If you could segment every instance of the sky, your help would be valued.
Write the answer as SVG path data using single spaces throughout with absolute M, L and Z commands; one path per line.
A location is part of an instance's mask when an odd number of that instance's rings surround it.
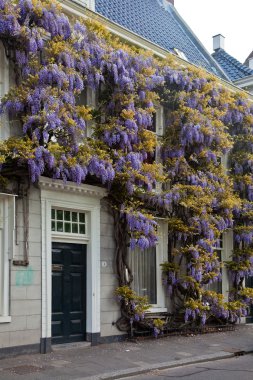
M 241 62 L 243 63 L 253 49 L 253 0 L 174 0 L 175 6 L 181 16 L 187 23 L 209 52 L 213 53 L 212 44 L 212 35 L 221 34 L 225 37 L 225 50 L 231 55 Z

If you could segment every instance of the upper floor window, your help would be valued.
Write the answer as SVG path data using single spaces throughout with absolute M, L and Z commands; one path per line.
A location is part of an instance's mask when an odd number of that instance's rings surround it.
M 162 106 L 158 106 L 157 108 L 156 106 L 156 111 L 153 115 L 152 122 L 152 126 L 150 126 L 149 130 L 150 130 L 156 134 L 158 136 L 163 136 L 164 130 L 164 126 L 165 122 L 164 117 L 164 107 Z
M 8 61 L 6 57 L 4 48 L 2 43 L 0 40 L 0 101 L 3 96 L 8 92 L 9 88 L 9 72 Z M 9 126 L 7 122 L 7 118 L 4 114 L 3 116 L 0 116 L 0 140 L 2 139 L 6 139 L 9 135 Z
M 76 96 L 76 105 L 79 106 L 84 106 L 91 107 L 92 109 L 96 107 L 97 102 L 96 98 L 96 94 L 95 91 L 90 88 L 85 88 L 80 94 Z M 86 121 L 86 137 L 91 137 L 92 135 L 92 121 Z

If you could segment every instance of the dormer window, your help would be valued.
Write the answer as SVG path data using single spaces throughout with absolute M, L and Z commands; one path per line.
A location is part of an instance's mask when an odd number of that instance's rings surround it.
M 95 11 L 95 0 L 74 0 L 77 2 L 81 4 L 82 5 L 83 5 L 92 10 Z
M 173 49 L 176 55 L 185 60 L 188 61 L 188 60 L 184 52 L 177 48 L 175 48 Z

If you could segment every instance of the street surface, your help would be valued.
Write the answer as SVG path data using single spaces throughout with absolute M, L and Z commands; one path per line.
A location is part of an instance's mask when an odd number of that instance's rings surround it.
M 203 363 L 181 367 L 173 369 L 163 370 L 156 370 L 149 373 L 137 376 L 125 378 L 125 379 L 130 380 L 166 380 L 170 379 L 201 380 L 253 380 L 253 355 L 251 354 L 249 355 L 241 356 L 233 358 L 210 362 Z

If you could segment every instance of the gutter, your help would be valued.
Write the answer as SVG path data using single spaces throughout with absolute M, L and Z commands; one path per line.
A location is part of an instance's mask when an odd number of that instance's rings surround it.
M 248 87 L 249 86 L 253 86 L 253 75 L 250 75 L 243 78 L 233 81 L 234 84 L 239 87 L 242 86 Z

